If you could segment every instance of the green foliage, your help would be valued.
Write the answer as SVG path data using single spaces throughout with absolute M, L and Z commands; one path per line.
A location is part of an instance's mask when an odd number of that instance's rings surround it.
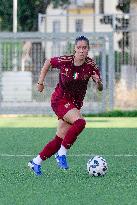
M 121 65 L 124 64 L 124 65 L 128 65 L 130 61 L 130 53 L 125 51 L 124 52 L 124 56 L 122 52 L 116 51 L 115 52 L 115 71 L 118 73 L 122 72 L 121 71 Z M 122 64 L 120 63 L 122 62 Z
M 111 111 L 102 113 L 94 114 L 84 115 L 87 117 L 91 116 L 100 117 L 137 117 L 137 110 L 130 111 L 126 111 L 116 110 L 115 111 Z
M 13 6 L 13 1 L 11 0 L 6 0 L 8 1 L 2 0 L 0 0 L 0 30 L 9 31 L 13 30 L 12 29 L 13 19 L 12 11 L 13 12 L 12 10 Z
M 71 42 L 67 42 L 67 45 L 66 45 L 64 53 L 67 55 L 74 54 L 74 46 Z
M 60 7 L 67 6 L 69 3 L 70 5 L 70 0 L 52 0 L 52 1 L 54 8 L 56 8 L 60 6 Z
M 117 8 L 116 6 L 117 9 L 122 11 L 124 13 L 129 13 L 130 5 L 130 0 L 119 0 L 118 3 Z
M 38 21 L 38 13 L 42 13 L 45 14 L 47 8 L 52 2 L 54 7 L 58 7 L 63 6 L 69 4 L 69 0 L 35 0 L 37 1 L 31 0 L 18 0 L 18 31 L 37 31 Z M 5 1 L 4 0 L 0 0 L 0 27 L 2 31 L 12 31 L 13 19 L 13 0 L 9 0 Z
M 16 49 L 16 53 L 18 54 L 16 54 L 19 60 L 19 57 L 22 51 L 22 44 L 19 42 L 2 42 L 1 45 L 3 53 L 2 64 L 3 71 L 11 71 L 12 69 L 13 60 L 14 56 L 15 49 Z

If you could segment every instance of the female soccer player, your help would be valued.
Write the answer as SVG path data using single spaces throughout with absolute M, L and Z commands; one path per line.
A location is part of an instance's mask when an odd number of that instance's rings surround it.
M 85 128 L 86 122 L 80 113 L 80 109 L 81 109 L 86 92 L 89 79 L 92 78 L 96 84 L 99 91 L 103 91 L 103 85 L 100 77 L 100 73 L 98 68 L 95 63 L 92 59 L 88 57 L 89 45 L 89 41 L 85 36 L 81 36 L 75 39 L 75 55 L 66 56 L 54 57 L 49 60 L 46 60 L 40 74 L 37 86 L 38 91 L 42 92 L 44 88 L 44 80 L 47 73 L 50 67 L 52 68 L 56 68 L 60 69 L 59 78 L 59 82 L 56 87 L 51 97 L 51 106 L 58 118 L 58 125 L 56 135 L 43 149 L 33 160 L 28 163 L 28 165 L 33 171 L 37 175 L 41 175 L 41 163 L 48 158 L 55 154 L 55 158 L 59 167 L 63 169 L 67 169 L 69 168 L 66 157 L 67 152 L 76 140 L 78 136 L 83 130 Z

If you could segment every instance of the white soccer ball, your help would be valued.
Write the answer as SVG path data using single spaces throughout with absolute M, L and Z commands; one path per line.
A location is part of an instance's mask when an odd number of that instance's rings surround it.
M 88 160 L 87 165 L 87 170 L 89 174 L 89 175 L 94 176 L 103 176 L 107 173 L 108 169 L 107 163 L 105 159 L 101 156 L 94 156 L 94 157 Z

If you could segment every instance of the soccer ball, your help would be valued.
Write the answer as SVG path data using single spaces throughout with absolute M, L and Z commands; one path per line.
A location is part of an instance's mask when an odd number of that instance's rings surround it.
M 94 156 L 94 157 L 88 160 L 87 165 L 87 170 L 89 174 L 89 175 L 94 176 L 104 176 L 107 172 L 108 168 L 106 160 L 101 156 Z

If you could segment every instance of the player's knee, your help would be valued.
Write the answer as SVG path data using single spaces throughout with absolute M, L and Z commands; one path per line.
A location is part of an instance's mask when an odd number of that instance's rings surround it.
M 63 130 L 59 130 L 61 131 L 57 131 L 56 134 L 58 136 L 63 139 L 64 139 L 66 132 Z
M 62 126 L 61 128 L 60 126 L 60 130 L 59 128 L 56 133 L 60 138 L 64 139 L 65 136 L 68 130 L 68 128 Z

